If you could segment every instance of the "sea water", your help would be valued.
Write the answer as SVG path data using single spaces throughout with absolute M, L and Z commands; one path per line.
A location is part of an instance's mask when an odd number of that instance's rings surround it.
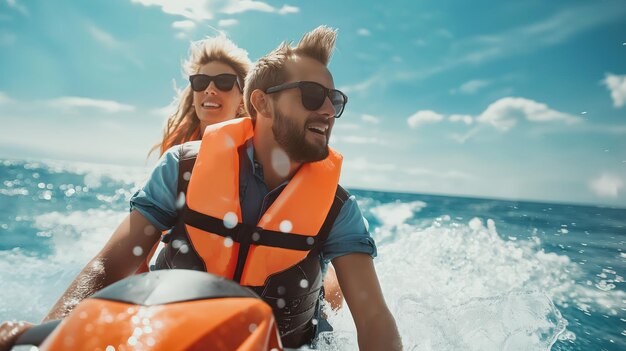
M 387 303 L 396 320 L 406 350 L 626 350 L 626 291 L 623 278 L 626 265 L 626 209 L 603 207 L 525 202 L 352 190 L 363 211 L 378 248 L 375 264 Z M 128 199 L 145 179 L 148 169 L 49 161 L 22 161 L 2 159 L 0 163 L 0 320 L 25 320 L 38 323 L 89 259 L 95 255 L 128 211 Z M 319 348 L 323 350 L 348 350 L 356 348 L 355 326 L 345 305 L 338 313 L 324 307 L 334 332 L 322 335 Z

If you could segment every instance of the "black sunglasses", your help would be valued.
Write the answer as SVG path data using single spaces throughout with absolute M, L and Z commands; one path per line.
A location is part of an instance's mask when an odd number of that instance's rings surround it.
M 233 87 L 235 83 L 237 83 L 239 90 L 242 91 L 242 85 L 237 75 L 233 74 L 229 74 L 225 73 L 214 76 L 203 74 L 197 74 L 189 76 L 189 80 L 193 91 L 200 92 L 206 90 L 209 85 L 213 81 L 218 89 L 225 92 L 230 91 Z
M 344 93 L 335 89 L 329 89 L 318 83 L 309 81 L 298 81 L 296 82 L 286 83 L 271 87 L 265 90 L 265 93 L 270 94 L 279 92 L 287 89 L 300 88 L 302 104 L 307 110 L 314 111 L 322 107 L 327 96 L 329 98 L 334 108 L 336 113 L 334 117 L 339 118 L 343 112 L 348 99 Z

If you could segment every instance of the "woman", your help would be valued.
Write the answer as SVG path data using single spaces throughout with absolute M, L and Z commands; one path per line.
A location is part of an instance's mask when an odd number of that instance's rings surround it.
M 190 57 L 183 65 L 183 70 L 189 77 L 190 85 L 185 88 L 178 99 L 179 103 L 176 112 L 168 118 L 161 143 L 157 144 L 153 149 L 160 148 L 160 155 L 172 146 L 195 140 L 201 139 L 203 131 L 209 125 L 245 115 L 243 105 L 243 85 L 251 63 L 246 51 L 238 47 L 223 35 L 191 43 Z
M 158 148 L 161 155 L 172 146 L 195 140 L 201 139 L 205 128 L 212 124 L 243 116 L 246 114 L 243 104 L 243 91 L 245 79 L 251 64 L 246 51 L 238 47 L 223 35 L 191 43 L 190 56 L 183 66 L 184 71 L 189 77 L 190 85 L 185 88 L 180 96 L 177 110 L 167 121 L 162 141 L 154 147 L 152 151 Z M 333 310 L 337 310 L 342 306 L 343 298 L 333 267 L 330 265 L 324 281 L 325 298 Z M 137 272 L 147 272 L 148 266 L 146 262 Z M 148 257 L 151 257 L 156 249 L 155 247 Z

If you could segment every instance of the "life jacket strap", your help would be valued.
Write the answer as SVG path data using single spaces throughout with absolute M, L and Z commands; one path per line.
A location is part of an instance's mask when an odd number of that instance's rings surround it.
M 187 207 L 182 212 L 183 220 L 186 224 L 201 230 L 215 234 L 224 237 L 229 237 L 235 242 L 245 245 L 258 245 L 288 249 L 302 251 L 310 251 L 314 246 L 317 241 L 317 236 L 312 236 L 274 231 L 251 225 L 242 223 L 238 223 L 232 228 L 227 228 L 224 224 L 224 220 L 207 215 L 201 213 Z

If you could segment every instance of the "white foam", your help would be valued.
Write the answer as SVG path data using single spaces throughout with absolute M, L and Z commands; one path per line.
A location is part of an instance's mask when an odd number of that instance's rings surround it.
M 420 201 L 407 202 L 409 203 L 396 202 L 380 205 L 371 209 L 371 212 L 382 225 L 384 227 L 398 226 L 404 223 L 411 218 L 422 209 L 428 205 L 424 202 Z
M 2 299 L 0 299 L 0 320 L 25 320 L 38 323 L 82 268 L 103 246 L 126 213 L 107 210 L 89 210 L 66 213 L 50 212 L 33 218 L 35 228 L 47 234 L 44 242 L 50 244 L 51 253 L 46 256 L 37 256 L 19 248 L 8 251 L 0 251 L 0 280 L 2 284 Z
M 375 263 L 387 303 L 395 317 L 406 349 L 433 350 L 490 350 L 517 349 L 548 350 L 564 330 L 566 325 L 553 301 L 562 305 L 568 302 L 583 306 L 588 309 L 614 313 L 625 297 L 623 292 L 615 290 L 602 291 L 592 286 L 582 286 L 574 282 L 585 274 L 567 256 L 543 252 L 539 238 L 507 240 L 498 235 L 495 221 L 487 219 L 487 227 L 480 218 L 471 219 L 467 224 L 449 221 L 449 217 L 443 216 L 425 228 L 398 223 L 396 218 L 392 220 L 395 226 L 381 230 L 394 232 L 380 234 L 393 239 L 379 246 L 379 255 Z M 354 335 L 354 325 L 348 308 L 344 307 L 337 313 L 326 310 L 336 331 Z M 391 207 L 388 212 L 395 213 Z

